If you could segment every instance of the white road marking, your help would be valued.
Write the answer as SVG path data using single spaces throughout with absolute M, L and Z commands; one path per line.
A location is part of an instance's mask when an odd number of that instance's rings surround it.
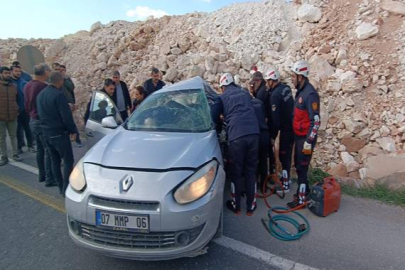
M 37 168 L 21 162 L 18 162 L 11 160 L 10 159 L 9 164 L 13 166 L 29 172 L 38 175 L 39 173 L 39 172 Z
M 270 266 L 285 270 L 318 270 L 315 268 L 286 259 L 271 253 L 257 248 L 253 246 L 247 244 L 234 239 L 224 236 L 220 238 L 213 241 L 216 242 L 215 243 L 224 247 L 231 249 L 249 257 L 259 260 L 266 263 Z
M 284 270 L 318 270 L 318 269 L 299 263 L 289 260 L 266 251 L 260 249 L 250 245 L 228 237 L 222 236 L 221 238 L 214 240 L 215 243 L 226 248 L 231 249 L 244 255 L 249 257 L 263 262 L 269 265 L 269 266 Z M 38 169 L 32 166 L 25 164 L 21 162 L 10 161 L 9 164 L 16 167 L 34 174 L 38 175 Z

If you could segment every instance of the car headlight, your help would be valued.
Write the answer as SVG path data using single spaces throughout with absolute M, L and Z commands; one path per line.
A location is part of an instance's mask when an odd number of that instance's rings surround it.
M 78 162 L 70 175 L 69 180 L 71 186 L 75 191 L 80 192 L 84 190 L 86 186 L 86 181 L 84 172 L 83 159 L 82 159 L 78 161 Z
M 194 174 L 187 180 L 175 191 L 174 196 L 175 200 L 180 204 L 186 204 L 194 201 L 204 196 L 208 192 L 211 187 L 216 175 L 218 167 L 218 162 L 214 160 L 207 164 Z

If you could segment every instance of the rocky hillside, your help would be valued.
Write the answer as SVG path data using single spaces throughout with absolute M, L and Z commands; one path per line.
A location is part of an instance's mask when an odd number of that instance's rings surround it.
M 377 0 L 332 0 L 297 0 L 292 3 L 279 0 L 235 4 L 212 13 L 195 13 L 182 16 L 171 16 L 139 22 L 114 21 L 106 25 L 95 23 L 89 31 L 81 31 L 58 40 L 24 40 L 20 39 L 0 40 L 0 47 L 4 62 L 9 63 L 16 58 L 16 52 L 23 45 L 32 44 L 42 50 L 49 62 L 56 61 L 66 64 L 68 71 L 77 85 L 78 98 L 81 108 L 76 114 L 77 119 L 81 119 L 92 90 L 100 88 L 103 79 L 111 75 L 112 70 L 117 69 L 121 72 L 123 79 L 133 87 L 147 78 L 150 67 L 155 66 L 166 72 L 165 82 L 174 82 L 193 76 L 201 76 L 215 86 L 221 73 L 228 72 L 237 75 L 242 84 L 249 80 L 251 65 L 256 65 L 264 72 L 269 65 L 278 66 L 285 81 L 289 81 L 288 69 L 296 60 L 305 59 L 311 63 L 311 81 L 317 88 L 322 98 L 322 130 L 313 164 L 342 177 L 342 181 L 358 186 L 372 185 L 377 181 L 386 181 L 395 189 L 405 185 L 405 166 L 383 166 L 385 171 L 375 169 L 374 165 L 392 159 L 405 163 L 401 151 L 405 150 L 405 22 L 405 1 Z M 387 181 L 393 174 L 402 181 Z

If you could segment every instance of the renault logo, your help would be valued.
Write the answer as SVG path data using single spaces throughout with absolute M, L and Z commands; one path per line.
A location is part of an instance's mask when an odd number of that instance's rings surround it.
M 128 191 L 132 185 L 133 184 L 133 180 L 132 176 L 128 175 L 127 175 L 120 181 L 121 183 L 121 190 L 124 191 Z

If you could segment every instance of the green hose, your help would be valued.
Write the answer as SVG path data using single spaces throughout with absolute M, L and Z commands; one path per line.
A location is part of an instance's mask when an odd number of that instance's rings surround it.
M 292 241 L 300 239 L 304 235 L 308 233 L 310 229 L 310 226 L 308 221 L 303 215 L 299 213 L 294 211 L 290 212 L 296 215 L 305 222 L 301 224 L 295 219 L 285 214 L 277 214 L 272 217 L 272 212 L 277 211 L 287 211 L 290 209 L 283 207 L 272 207 L 268 212 L 269 221 L 262 219 L 262 222 L 267 231 L 275 238 L 284 241 Z M 284 227 L 279 224 L 280 221 L 292 224 L 296 231 L 294 232 L 290 232 Z

